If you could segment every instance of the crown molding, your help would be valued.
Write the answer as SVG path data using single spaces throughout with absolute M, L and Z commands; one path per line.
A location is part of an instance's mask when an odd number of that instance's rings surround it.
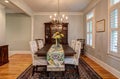
M 9 0 L 11 3 L 20 9 L 28 15 L 31 16 L 33 15 L 33 12 L 31 8 L 22 0 Z
M 1 4 L 0 3 L 0 8 L 5 8 L 5 6 L 4 6 Z
M 91 9 L 95 8 L 97 5 L 101 0 L 92 0 L 90 4 L 87 6 L 83 12 L 84 14 L 88 13 Z
M 81 12 L 60 12 L 60 14 L 71 15 L 83 15 L 83 13 Z M 39 12 L 37 13 L 32 14 L 35 15 L 53 15 L 54 13 L 58 13 L 56 12 Z

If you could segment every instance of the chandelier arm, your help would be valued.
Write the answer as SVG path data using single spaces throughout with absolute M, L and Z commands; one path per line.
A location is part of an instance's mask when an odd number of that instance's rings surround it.
M 50 19 L 53 21 L 50 21 L 54 24 L 60 24 L 65 22 L 63 21 L 67 21 L 68 17 L 63 14 L 61 17 L 60 12 L 60 0 L 57 0 L 57 5 L 58 3 L 57 8 L 57 13 L 54 14 L 54 16 L 50 16 Z M 56 15 L 57 15 L 57 16 L 56 17 Z

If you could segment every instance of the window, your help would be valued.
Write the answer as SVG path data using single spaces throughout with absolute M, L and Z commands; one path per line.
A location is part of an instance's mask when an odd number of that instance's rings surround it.
M 113 5 L 118 3 L 119 1 L 120 3 L 120 0 L 110 0 L 110 4 Z
M 118 44 L 117 46 L 118 39 L 117 41 L 118 37 L 118 10 L 116 9 L 112 11 L 110 15 L 110 28 L 111 36 L 109 37 L 111 37 L 110 41 L 111 39 L 110 44 L 111 42 L 110 47 L 111 45 L 110 51 L 117 52 L 118 50 L 117 51 Z
M 89 13 L 88 13 L 86 17 L 87 21 L 86 19 L 87 27 L 87 45 L 94 47 L 94 12 L 93 11 Z
M 120 29 L 119 31 L 120 26 L 120 22 L 119 17 L 120 13 L 119 10 L 120 12 L 119 6 L 120 8 L 120 0 L 110 0 L 110 4 L 109 9 L 110 7 L 109 18 L 109 26 L 110 24 L 109 29 L 109 38 L 110 42 L 109 47 L 109 53 L 116 56 L 120 56 L 119 54 L 120 54 L 118 51 L 120 51 L 120 49 L 117 49 L 120 47 L 118 41 L 120 41 L 119 36 L 118 36 L 120 33 L 119 34 Z

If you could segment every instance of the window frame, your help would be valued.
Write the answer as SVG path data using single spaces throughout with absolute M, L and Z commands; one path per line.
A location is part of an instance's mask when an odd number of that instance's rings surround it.
M 95 48 L 95 12 L 94 9 L 86 14 L 86 45 L 93 48 Z M 89 26 L 87 25 L 89 22 L 92 21 L 92 32 L 90 32 L 90 28 L 89 28 L 89 32 L 87 32 L 87 27 Z M 92 45 L 90 45 L 90 39 L 89 39 L 89 44 L 87 44 L 87 42 L 88 40 L 87 40 L 87 36 L 89 34 L 90 37 L 90 34 L 92 34 Z M 89 18 L 88 18 L 88 15 L 91 14 L 92 12 L 93 16 Z M 91 38 L 89 37 L 89 38 Z
M 113 0 L 109 0 L 109 5 L 112 6 L 117 5 L 120 1 L 120 0 L 116 3 L 112 4 L 111 1 Z
M 120 16 L 120 0 L 119 2 L 112 5 L 111 4 L 111 0 L 108 0 L 108 54 L 116 58 L 120 58 L 120 54 L 119 49 L 120 51 L 120 44 L 119 46 L 120 42 L 119 44 L 120 39 L 120 35 L 119 37 L 120 33 L 119 30 L 120 32 L 120 18 L 119 20 Z M 112 31 L 117 31 L 118 32 L 117 39 L 117 52 L 111 51 L 111 35 Z M 115 10 L 116 8 L 118 11 L 118 27 L 116 28 L 111 28 L 111 12 Z

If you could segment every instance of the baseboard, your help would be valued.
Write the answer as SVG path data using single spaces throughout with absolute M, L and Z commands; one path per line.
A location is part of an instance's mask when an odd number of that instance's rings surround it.
M 15 54 L 30 54 L 32 52 L 30 51 L 9 51 L 9 57 Z
M 108 71 L 119 79 L 120 79 L 120 72 L 114 68 L 105 63 L 93 56 L 87 53 L 85 53 L 85 55 L 94 61 L 102 67 Z

